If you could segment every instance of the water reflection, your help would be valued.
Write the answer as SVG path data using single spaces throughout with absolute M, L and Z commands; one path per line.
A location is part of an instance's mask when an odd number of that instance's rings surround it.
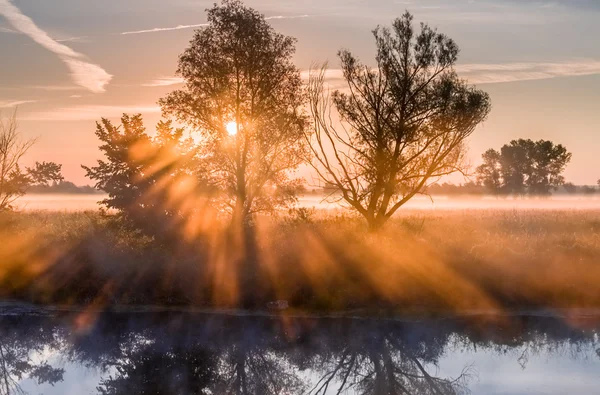
M 460 357 L 461 353 L 478 351 L 491 358 L 507 357 L 527 372 L 530 358 L 541 355 L 563 361 L 570 359 L 591 358 L 595 373 L 588 376 L 580 372 L 579 377 L 598 388 L 600 363 L 599 322 L 593 319 L 568 320 L 548 317 L 491 319 L 451 319 L 410 322 L 371 320 L 246 317 L 171 314 L 167 315 L 145 315 L 104 314 L 91 325 L 82 327 L 80 316 L 71 313 L 60 317 L 20 316 L 0 316 L 0 394 L 37 393 L 67 393 L 81 379 L 68 373 L 76 368 L 86 368 L 93 379 L 84 393 L 111 394 L 365 394 L 466 394 L 479 380 L 480 373 L 477 364 Z M 450 365 L 451 369 L 440 369 L 440 365 Z

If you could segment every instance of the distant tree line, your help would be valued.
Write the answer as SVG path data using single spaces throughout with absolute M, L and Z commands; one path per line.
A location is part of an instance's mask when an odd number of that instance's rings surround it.
M 555 145 L 552 141 L 540 140 L 535 142 L 529 139 L 518 139 L 505 145 L 498 151 L 491 149 L 482 154 L 483 162 L 476 170 L 478 182 L 486 188 L 490 193 L 498 195 L 513 195 L 517 196 L 530 195 L 549 195 L 565 182 L 562 174 L 572 156 L 562 144 Z

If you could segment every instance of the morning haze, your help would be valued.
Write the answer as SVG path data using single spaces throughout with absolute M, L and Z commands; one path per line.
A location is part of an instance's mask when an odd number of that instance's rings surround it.
M 83 1 L 0 0 L 0 253 L 0 394 L 162 394 L 427 395 L 596 393 L 600 385 L 600 164 L 599 145 L 600 61 L 600 6 L 596 0 L 254 1 L 133 0 Z

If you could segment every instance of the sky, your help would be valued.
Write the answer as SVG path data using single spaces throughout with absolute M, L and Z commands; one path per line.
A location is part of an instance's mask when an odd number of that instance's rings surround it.
M 600 1 L 595 0 L 285 0 L 249 0 L 245 3 L 263 13 L 278 32 L 298 38 L 295 60 L 299 70 L 307 71 L 314 62 L 328 61 L 332 69 L 338 68 L 337 50 L 347 47 L 366 64 L 374 64 L 375 48 L 371 30 L 379 25 L 388 25 L 407 10 L 414 14 L 416 22 L 426 22 L 454 39 L 461 49 L 457 70 L 461 76 L 490 94 L 493 108 L 488 120 L 475 131 L 469 142 L 469 159 L 473 166 L 479 164 L 481 155 L 487 148 L 497 148 L 515 138 L 548 139 L 566 146 L 574 155 L 565 173 L 566 180 L 579 184 L 595 184 L 600 175 Z M 194 32 L 206 22 L 206 10 L 214 1 L 194 0 L 112 0 L 92 1 L 70 0 L 0 0 L 0 111 L 6 115 L 17 107 L 20 130 L 25 137 L 37 137 L 38 141 L 24 159 L 26 165 L 41 160 L 61 162 L 66 179 L 82 185 L 89 184 L 80 165 L 93 165 L 100 156 L 94 123 L 104 117 L 117 121 L 122 113 L 142 113 L 150 131 L 161 117 L 158 99 L 180 86 L 175 74 L 178 56 L 187 46 Z

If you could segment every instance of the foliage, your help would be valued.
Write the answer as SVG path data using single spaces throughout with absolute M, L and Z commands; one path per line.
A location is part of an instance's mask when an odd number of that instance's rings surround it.
M 27 168 L 26 171 L 21 170 L 19 163 L 22 158 L 36 141 L 35 139 L 23 140 L 19 134 L 15 111 L 10 117 L 2 118 L 0 113 L 0 211 L 10 210 L 14 201 L 25 194 L 28 189 L 32 184 L 37 185 L 46 185 L 51 181 L 57 182 L 62 180 L 61 169 L 61 165 L 51 162 L 36 163 L 34 168 Z
M 26 153 L 30 147 L 34 144 L 35 140 L 23 140 L 18 132 L 18 128 L 15 111 L 12 116 L 5 118 L 0 117 L 0 211 L 6 210 L 11 208 L 13 203 L 16 199 L 24 194 L 29 184 L 29 179 L 19 166 L 19 161 Z
M 562 174 L 572 155 L 561 144 L 555 145 L 552 141 L 540 140 L 535 142 L 529 139 L 520 139 L 512 141 L 501 148 L 500 152 L 490 149 L 483 154 L 484 163 L 477 168 L 478 181 L 494 194 L 521 195 L 550 195 L 550 191 L 565 183 Z
M 170 121 L 162 121 L 156 126 L 157 133 L 154 139 L 147 134 L 140 114 L 131 116 L 124 113 L 121 119 L 121 125 L 115 127 L 107 118 L 97 123 L 96 134 L 102 144 L 100 148 L 106 159 L 98 161 L 98 165 L 94 167 L 81 166 L 86 170 L 86 176 L 95 181 L 95 187 L 106 192 L 109 196 L 101 202 L 108 208 L 116 210 L 125 218 L 138 228 L 152 235 L 166 234 L 167 228 L 181 215 L 178 207 L 170 204 L 174 195 L 193 191 L 200 187 L 201 175 L 195 148 L 191 139 L 183 137 L 183 129 L 174 129 Z
M 342 199 L 365 218 L 371 228 L 377 228 L 387 221 L 401 206 L 437 178 L 464 169 L 465 140 L 486 117 L 491 108 L 488 95 L 465 84 L 452 70 L 458 56 L 458 47 L 451 39 L 424 24 L 418 34 L 412 24 L 413 17 L 408 12 L 393 22 L 392 29 L 379 27 L 374 30 L 377 52 L 375 70 L 363 64 L 348 50 L 340 50 L 341 69 L 348 88 L 344 91 L 335 91 L 330 97 L 324 88 L 326 69 L 311 74 L 309 84 L 310 107 L 314 122 L 314 133 L 307 135 L 313 155 L 310 161 L 323 183 L 338 186 Z M 332 105 L 342 125 L 337 127 L 332 120 Z
M 31 168 L 27 168 L 27 172 L 33 186 L 49 186 L 50 182 L 54 183 L 58 183 L 62 182 L 65 178 L 61 175 L 62 165 L 57 164 L 53 162 L 36 162 L 35 167 Z
M 306 120 L 302 110 L 303 99 L 300 75 L 292 60 L 295 49 L 293 38 L 276 33 L 261 14 L 235 0 L 226 0 L 208 10 L 208 26 L 197 31 L 189 46 L 180 57 L 177 73 L 185 79 L 185 87 L 172 93 L 160 101 L 164 112 L 197 129 L 202 137 L 202 148 L 209 166 L 212 179 L 223 195 L 225 207 L 246 220 L 254 213 L 288 205 L 294 201 L 294 194 L 299 182 L 290 178 L 289 172 L 298 166 L 304 149 L 303 136 Z
M 34 328 L 25 331 L 14 329 L 10 326 L 0 329 L 0 395 L 24 394 L 20 382 L 27 378 L 35 380 L 38 384 L 47 383 L 52 385 L 63 380 L 65 369 L 52 367 L 47 361 L 34 355 L 43 355 L 44 351 L 56 351 L 60 345 L 52 332 L 41 326 L 30 325 Z M 26 320 L 31 320 L 33 316 L 28 316 Z

